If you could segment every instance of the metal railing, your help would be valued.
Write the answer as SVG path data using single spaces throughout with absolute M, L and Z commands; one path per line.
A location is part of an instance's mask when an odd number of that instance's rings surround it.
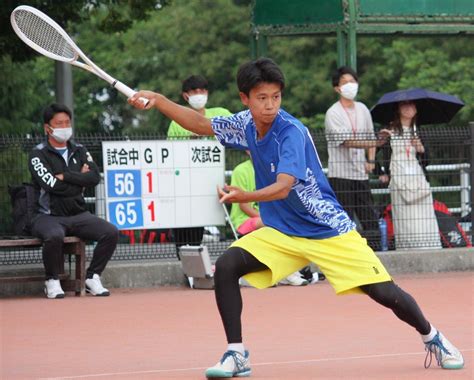
M 431 189 L 432 193 L 455 193 L 459 192 L 460 196 L 460 203 L 459 207 L 450 207 L 448 208 L 451 213 L 458 214 L 462 217 L 466 215 L 471 211 L 470 200 L 470 193 L 471 189 L 470 182 L 470 163 L 462 163 L 460 164 L 448 164 L 428 165 L 426 169 L 428 173 L 443 172 L 455 172 L 459 171 L 459 177 L 460 185 L 442 186 L 432 186 Z M 372 194 L 390 194 L 390 189 L 387 188 L 371 189 Z
M 451 212 L 458 217 L 466 216 L 471 212 L 473 199 L 472 185 L 474 156 L 474 124 L 468 127 L 448 128 L 437 127 L 425 130 L 432 146 L 432 164 L 427 166 L 428 173 L 434 176 L 430 190 L 435 194 L 437 199 L 445 203 Z M 29 152 L 38 142 L 42 141 L 42 136 L 0 136 L 0 169 L 2 173 L 0 177 L 0 219 L 1 235 L 11 234 L 10 201 L 6 189 L 8 184 L 17 184 L 28 180 L 27 157 Z M 176 258 L 175 246 L 170 242 L 165 243 L 139 244 L 133 246 L 122 236 L 120 246 L 113 258 L 114 260 L 159 259 L 167 259 Z M 77 140 L 86 146 L 98 164 L 102 168 L 102 152 L 101 141 L 128 140 L 158 140 L 166 137 L 155 135 L 132 136 L 93 135 L 78 135 Z M 93 190 L 88 189 L 86 200 L 91 211 L 105 218 L 105 190 L 102 183 Z M 384 186 L 373 175 L 371 182 L 371 190 L 378 207 L 385 207 L 390 201 L 390 190 Z M 224 250 L 233 237 L 229 226 L 220 226 L 220 241 L 209 242 L 209 249 L 212 255 L 217 255 Z M 226 177 L 229 183 L 234 167 L 247 158 L 245 154 L 229 148 L 226 154 Z M 312 133 L 322 164 L 327 166 L 327 142 L 323 130 L 317 130 Z M 7 259 L 8 264 L 23 263 L 41 263 L 41 256 L 37 253 L 26 256 L 17 252 Z M 464 226 L 473 232 L 468 219 Z M 89 254 L 94 245 L 88 245 Z

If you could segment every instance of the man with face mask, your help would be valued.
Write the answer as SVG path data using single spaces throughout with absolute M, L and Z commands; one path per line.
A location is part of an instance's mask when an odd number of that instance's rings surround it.
M 339 96 L 339 100 L 329 108 L 325 116 L 325 131 L 328 144 L 328 179 L 339 201 L 353 220 L 356 215 L 363 229 L 362 234 L 367 240 L 372 250 L 380 250 L 380 235 L 378 229 L 379 214 L 375 207 L 369 186 L 369 174 L 375 169 L 375 158 L 376 146 L 382 146 L 388 133 L 381 132 L 380 139 L 376 139 L 370 111 L 363 103 L 355 101 L 358 90 L 358 77 L 356 72 L 349 67 L 340 67 L 333 73 L 332 84 L 335 91 Z
M 43 117 L 46 140 L 35 147 L 29 157 L 29 168 L 33 182 L 39 194 L 36 214 L 32 221 L 32 235 L 43 240 L 43 261 L 46 275 L 45 293 L 48 298 L 64 298 L 64 292 L 61 287 L 59 279 L 61 254 L 63 247 L 63 238 L 68 235 L 74 235 L 86 240 L 97 241 L 91 262 L 86 274 L 86 290 L 91 294 L 97 296 L 109 296 L 109 291 L 102 286 L 100 276 L 116 247 L 118 236 L 118 231 L 115 226 L 87 211 L 83 192 L 85 188 L 94 187 L 100 182 L 99 169 L 84 146 L 72 141 L 71 112 L 65 105 L 52 104 L 44 110 Z
M 181 95 L 191 108 L 207 118 L 222 116 L 229 116 L 233 114 L 230 111 L 221 107 L 205 108 L 208 98 L 208 82 L 204 77 L 197 75 L 192 75 L 182 82 L 182 91 Z M 193 227 L 189 228 L 181 228 L 172 230 L 177 250 L 183 245 L 200 245 L 203 237 L 204 231 L 204 227 Z M 188 139 L 198 136 L 183 128 L 173 120 L 169 126 L 167 135 L 169 139 Z
M 226 109 L 221 107 L 205 108 L 208 98 L 208 82 L 203 76 L 193 75 L 183 81 L 182 86 L 182 98 L 188 103 L 190 107 L 209 119 L 218 116 L 229 116 L 233 114 Z M 193 133 L 188 131 L 172 120 L 169 126 L 168 132 L 167 134 L 168 138 L 188 138 L 195 135 Z

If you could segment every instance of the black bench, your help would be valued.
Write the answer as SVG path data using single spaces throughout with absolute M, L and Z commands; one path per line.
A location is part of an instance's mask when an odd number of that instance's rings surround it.
M 76 296 L 85 295 L 85 266 L 86 260 L 85 247 L 85 243 L 77 237 L 71 236 L 64 237 L 64 244 L 63 255 L 74 255 L 75 257 L 75 278 L 71 278 L 70 274 L 65 272 L 64 267 L 64 256 L 61 261 L 61 273 L 59 277 L 61 281 L 63 289 L 66 291 L 74 291 Z M 35 238 L 25 238 L 23 239 L 0 239 L 0 254 L 2 254 L 2 248 L 33 248 L 42 246 L 42 240 Z M 19 274 L 4 276 L 0 276 L 0 283 L 17 282 L 43 281 L 45 280 L 44 276 L 27 274 L 23 275 Z

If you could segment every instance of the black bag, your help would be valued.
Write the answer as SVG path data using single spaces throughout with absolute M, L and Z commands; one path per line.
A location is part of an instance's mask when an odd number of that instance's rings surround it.
M 463 247 L 472 247 L 472 245 L 464 230 L 462 228 L 455 217 L 451 213 L 448 208 L 444 203 L 434 200 L 434 208 L 439 228 L 441 239 L 442 245 L 444 248 Z
M 31 232 L 31 225 L 33 218 L 36 213 L 38 198 L 37 192 L 33 184 L 28 183 L 24 183 L 21 185 L 8 185 L 8 191 L 11 197 L 13 228 L 16 235 L 29 235 Z

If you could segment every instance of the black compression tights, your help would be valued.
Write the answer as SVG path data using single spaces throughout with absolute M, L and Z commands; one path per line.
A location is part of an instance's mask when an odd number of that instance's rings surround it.
M 424 316 L 414 298 L 399 287 L 392 281 L 384 282 L 360 286 L 361 289 L 371 298 L 378 303 L 392 310 L 395 315 L 400 319 L 416 329 L 421 334 L 425 335 L 429 333 L 431 328 L 429 323 Z
M 242 300 L 239 283 L 239 278 L 248 273 L 264 270 L 269 268 L 260 262 L 253 256 L 245 250 L 237 247 L 231 247 L 222 255 L 217 260 L 215 266 L 215 291 L 216 301 L 224 327 L 228 343 L 238 343 L 242 342 L 241 314 L 242 312 Z
M 239 283 L 239 278 L 248 273 L 264 270 L 269 268 L 245 250 L 237 247 L 231 247 L 216 261 L 215 282 L 215 295 L 218 308 L 224 327 L 228 343 L 242 343 L 241 315 L 243 306 Z M 428 334 L 430 330 L 430 325 L 423 315 L 415 300 L 391 281 L 361 286 L 362 290 L 371 298 L 380 304 L 392 310 L 398 318 L 412 326 L 421 334 Z

